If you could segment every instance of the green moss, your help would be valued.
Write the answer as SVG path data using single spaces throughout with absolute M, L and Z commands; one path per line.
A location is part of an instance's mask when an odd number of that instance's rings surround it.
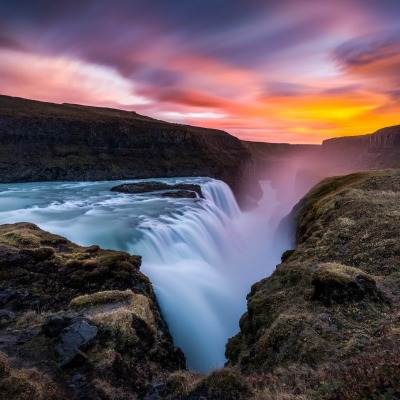
M 50 377 L 34 368 L 26 369 L 12 369 L 8 368 L 5 374 L 0 375 L 0 400 L 8 400 L 12 399 L 25 400 L 29 400 L 33 399 L 38 400 L 61 400 L 62 396 L 55 384 Z
M 79 296 L 75 298 L 70 301 L 69 306 L 74 309 L 80 309 L 94 307 L 106 304 L 109 304 L 121 302 L 128 302 L 132 301 L 135 295 L 131 290 L 119 291 L 113 290 L 115 291 L 108 291 L 98 292 L 88 295 Z
M 251 396 L 251 390 L 244 377 L 239 371 L 229 368 L 222 369 L 211 372 L 199 385 L 197 389 L 204 391 L 211 397 L 217 397 L 223 399 L 236 399 L 238 400 L 247 398 Z
M 314 274 L 313 279 L 322 282 L 332 282 L 336 283 L 340 285 L 347 285 L 351 283 L 355 283 L 357 279 L 362 279 L 375 284 L 374 279 L 368 274 L 357 268 L 347 266 L 337 263 L 325 263 L 319 265 L 315 273 Z
M 328 178 L 324 180 L 314 188 L 302 199 L 301 206 L 301 213 L 296 234 L 298 242 L 302 242 L 313 233 L 315 227 L 313 223 L 317 222 L 319 217 L 328 211 L 339 207 L 340 194 L 347 190 L 360 184 L 371 178 L 386 174 L 378 171 L 379 172 L 365 172 L 352 174 L 341 177 Z
M 168 400 L 173 400 L 187 395 L 195 389 L 202 377 L 200 374 L 189 371 L 178 371 L 169 375 L 166 381 L 166 387 L 165 394 Z
M 281 261 L 284 262 L 290 258 L 290 257 L 294 252 L 294 250 L 292 249 L 288 249 L 290 250 L 287 250 L 283 253 L 281 257 Z

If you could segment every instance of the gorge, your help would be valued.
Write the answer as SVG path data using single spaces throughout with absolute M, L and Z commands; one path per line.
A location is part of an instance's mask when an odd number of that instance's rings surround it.
M 134 195 L 121 194 L 109 191 L 117 182 L 44 183 L 0 184 L 0 223 L 12 223 L 27 221 L 37 224 L 40 228 L 65 237 L 82 246 L 98 245 L 103 248 L 124 251 L 142 256 L 142 270 L 152 281 L 164 316 L 177 345 L 185 352 L 188 368 L 204 372 L 224 365 L 224 354 L 226 341 L 237 332 L 237 321 L 245 309 L 245 298 L 250 289 L 251 284 L 269 274 L 278 262 L 281 254 L 289 245 L 289 234 L 275 249 L 267 243 L 273 243 L 275 228 L 272 217 L 277 206 L 276 192 L 266 181 L 263 185 L 264 197 L 259 207 L 251 211 L 241 212 L 228 186 L 220 181 L 204 178 L 170 179 L 161 180 L 164 184 L 189 183 L 200 184 L 205 199 L 169 198 L 154 197 L 149 193 Z

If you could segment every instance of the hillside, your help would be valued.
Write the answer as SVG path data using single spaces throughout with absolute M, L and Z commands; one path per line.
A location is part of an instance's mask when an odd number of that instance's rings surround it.
M 237 366 L 256 386 L 258 393 L 265 392 L 261 398 L 275 399 L 273 393 L 287 393 L 285 399 L 395 399 L 400 395 L 399 365 L 400 353 L 400 294 L 399 290 L 400 264 L 399 231 L 400 171 L 376 171 L 326 179 L 307 194 L 295 208 L 290 216 L 297 226 L 296 247 L 282 254 L 282 262 L 271 276 L 255 284 L 248 296 L 248 310 L 240 319 L 240 333 L 229 341 L 226 352 L 231 366 Z
M 321 159 L 325 159 L 325 162 L 329 164 L 340 164 L 342 169 L 348 171 L 353 171 L 365 169 L 400 168 L 400 125 L 383 128 L 371 134 L 358 136 L 333 138 L 324 141 L 321 148 Z
M 5 96 L 0 96 L 0 140 L 2 144 L 0 151 L 0 183 L 35 181 L 63 181 L 108 180 L 137 178 L 191 176 L 207 176 L 224 180 L 237 194 L 240 190 L 240 186 L 252 173 L 251 155 L 238 139 L 223 131 L 169 123 L 142 116 L 134 112 L 67 104 L 53 104 Z
M 50 234 L 29 223 L 0 225 L 0 400 L 113 399 L 133 399 L 144 395 L 157 377 L 185 367 L 185 360 L 182 352 L 173 346 L 172 339 L 166 326 L 161 317 L 151 283 L 140 271 L 141 258 L 127 253 L 101 249 L 97 246 L 81 247 L 59 236 Z

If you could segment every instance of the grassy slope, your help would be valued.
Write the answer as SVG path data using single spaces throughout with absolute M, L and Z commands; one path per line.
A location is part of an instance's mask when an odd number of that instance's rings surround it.
M 140 257 L 121 252 L 101 249 L 97 246 L 85 247 L 78 246 L 59 236 L 48 233 L 29 223 L 0 225 L 0 361 L 0 400 L 61 399 L 135 399 L 146 392 L 153 379 L 164 374 L 184 367 L 184 358 L 180 350 L 175 349 L 168 331 L 160 315 L 151 284 L 148 279 L 139 271 Z M 42 327 L 49 318 L 73 318 L 84 317 L 99 329 L 92 346 L 85 350 L 87 361 L 80 360 L 62 368 L 58 367 L 53 347 L 56 338 L 44 334 Z M 73 381 L 75 376 L 81 377 L 75 385 Z
M 248 298 L 248 311 L 240 321 L 241 332 L 229 341 L 227 352 L 231 365 L 237 365 L 258 387 L 259 398 L 290 398 L 296 394 L 309 398 L 333 399 L 384 398 L 393 399 L 400 394 L 399 368 L 400 348 L 400 268 L 400 215 L 398 209 L 400 202 L 400 171 L 384 171 L 354 174 L 344 177 L 327 179 L 309 192 L 295 212 L 298 217 L 297 244 L 294 250 L 286 253 L 283 262 L 270 277 L 255 284 Z

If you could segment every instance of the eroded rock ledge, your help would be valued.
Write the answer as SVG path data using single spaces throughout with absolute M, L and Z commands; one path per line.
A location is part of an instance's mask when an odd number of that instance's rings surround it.
M 101 249 L 97 246 L 80 247 L 59 236 L 48 233 L 29 223 L 20 223 L 0 226 L 0 399 L 132 399 L 145 396 L 157 377 L 185 367 L 183 352 L 173 346 L 172 339 L 160 315 L 151 283 L 139 270 L 141 258 L 121 252 Z

